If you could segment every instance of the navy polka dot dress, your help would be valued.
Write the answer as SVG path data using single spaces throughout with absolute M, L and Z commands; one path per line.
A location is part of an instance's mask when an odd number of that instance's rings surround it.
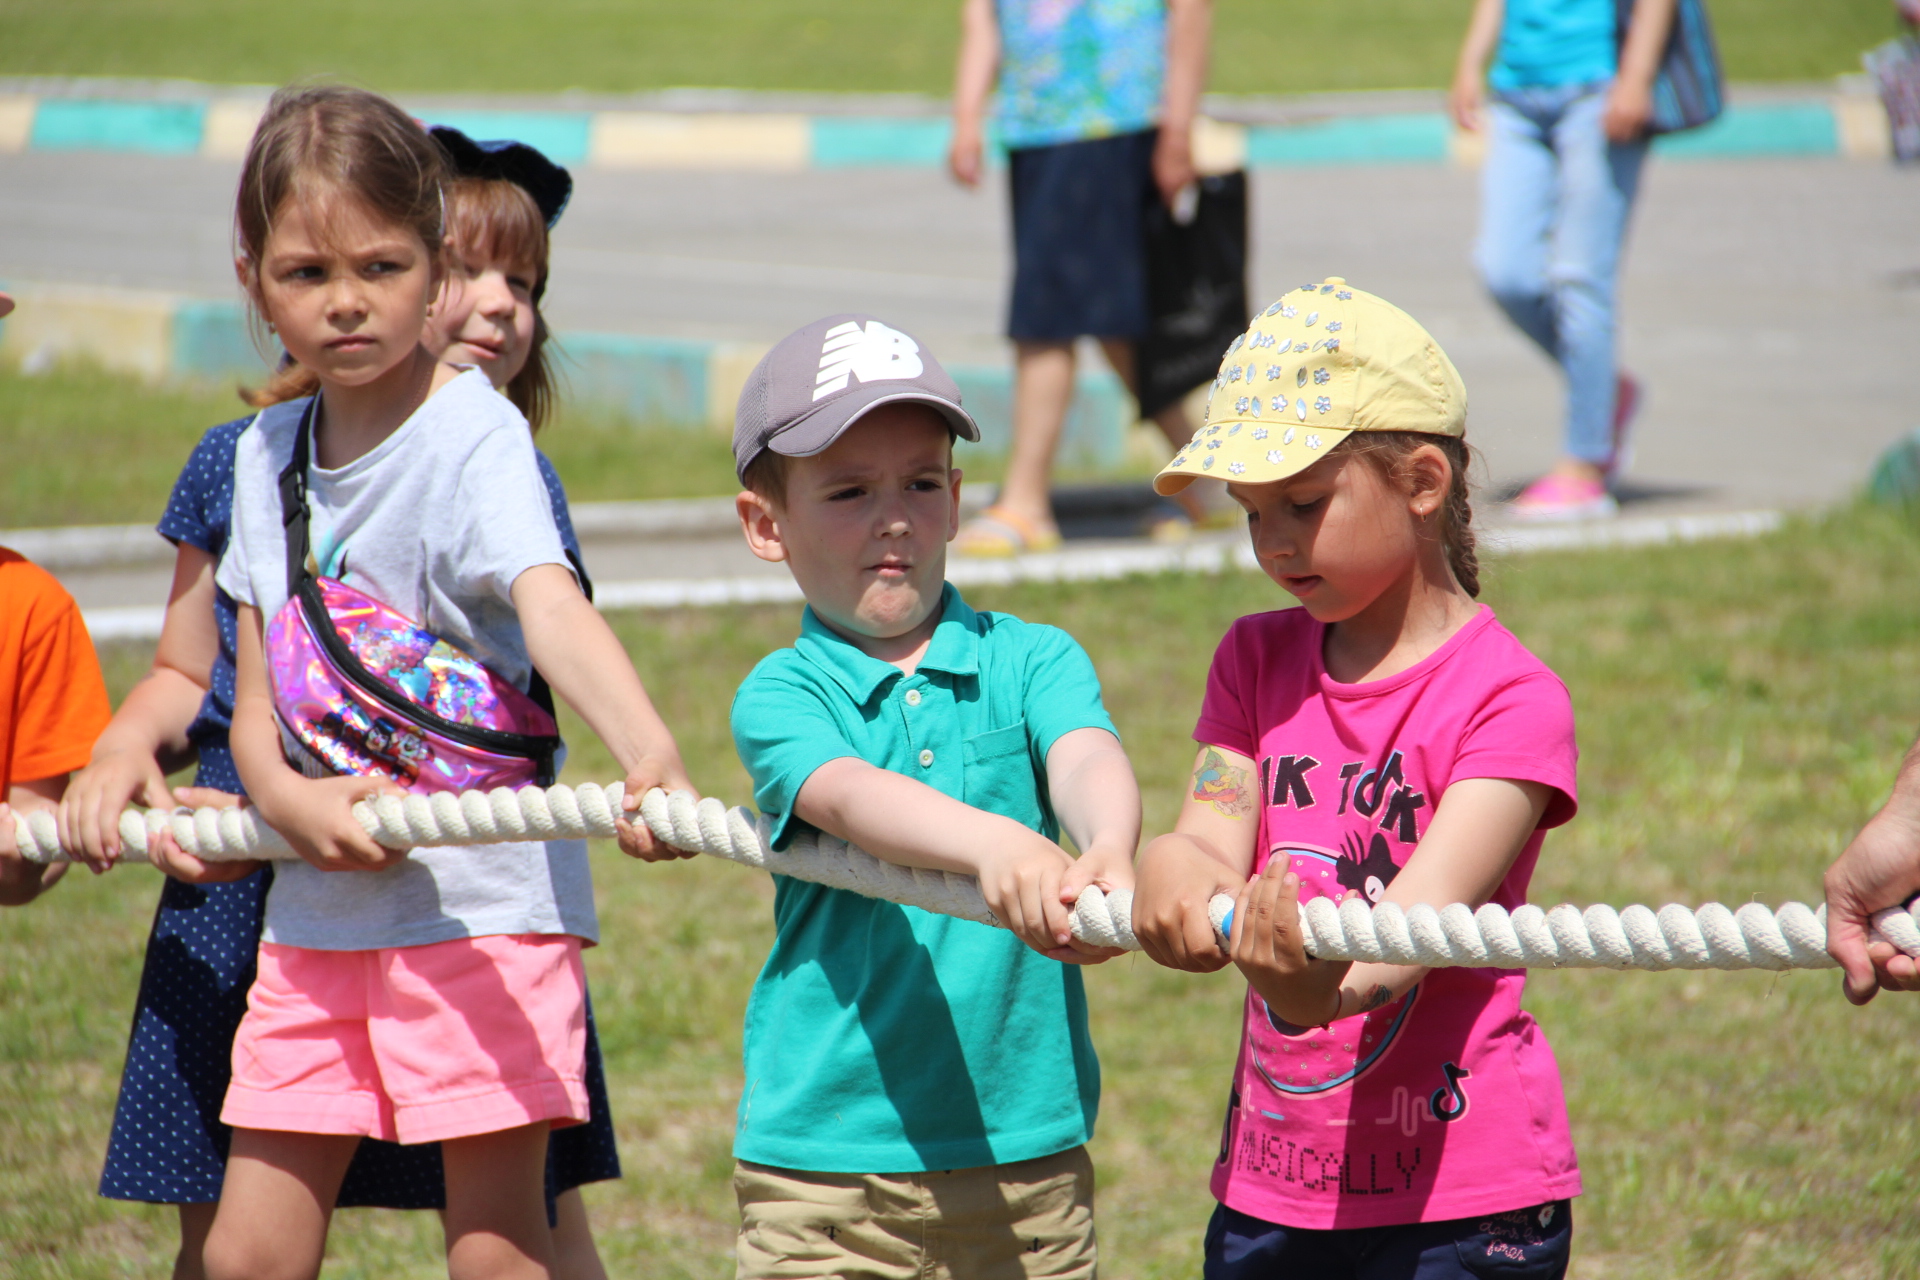
M 231 1131 L 218 1120 L 231 1070 L 231 1049 L 253 979 L 267 891 L 273 875 L 271 867 L 234 883 L 193 886 L 166 879 L 151 931 L 100 1192 L 108 1198 L 163 1203 L 213 1202 L 219 1198 Z M 203 437 L 177 482 L 157 530 L 171 541 L 221 556 L 229 534 L 236 444 L 252 418 L 216 426 Z M 406 1146 L 371 1139 L 361 1142 L 340 1190 L 340 1207 L 444 1208 L 444 1180 L 438 1144 Z M 582 1184 L 621 1177 L 594 1018 L 588 1002 L 586 1067 L 591 1119 L 582 1125 L 556 1130 L 551 1137 L 546 1179 L 550 1218 L 553 1196 Z M 216 593 L 219 649 L 208 694 L 188 735 L 200 753 L 196 784 L 237 793 L 242 790 L 227 742 L 234 702 L 236 606 L 225 592 Z M 538 458 L 564 543 L 577 560 L 578 549 L 562 485 L 543 454 Z

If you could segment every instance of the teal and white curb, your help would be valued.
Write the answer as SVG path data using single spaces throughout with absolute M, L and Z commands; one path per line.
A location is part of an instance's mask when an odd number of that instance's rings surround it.
M 511 137 L 536 145 L 559 163 L 593 169 L 647 168 L 788 171 L 858 167 L 931 167 L 944 163 L 951 123 L 940 115 L 881 116 L 762 111 L 455 109 L 423 104 L 412 107 L 430 122 L 449 124 L 479 138 Z M 87 95 L 83 85 L 75 94 L 0 93 L 0 152 L 89 150 L 234 159 L 242 155 L 266 100 L 257 93 L 241 97 L 209 87 L 206 97 L 147 98 Z M 1480 140 L 1457 132 L 1441 111 L 1340 112 L 1336 103 L 1320 118 L 1271 125 L 1202 120 L 1196 137 L 1204 168 L 1276 168 L 1338 164 L 1473 163 Z M 1877 98 L 1849 91 L 1784 100 L 1737 100 L 1713 126 L 1657 140 L 1656 153 L 1676 159 L 1806 156 L 1881 159 L 1891 154 L 1886 116 Z
M 10 287 L 19 308 L 0 324 L 0 365 L 32 372 L 66 361 L 82 361 L 155 380 L 262 381 L 268 371 L 238 302 L 209 300 L 165 293 L 99 287 L 16 283 Z M 618 409 L 638 423 L 730 433 L 739 390 L 768 346 L 617 333 L 573 332 L 556 335 L 569 397 Z M 1123 460 L 1134 415 L 1132 397 L 1109 371 L 1082 373 L 1066 425 L 1062 460 L 1071 467 L 1109 468 Z M 1008 367 L 949 365 L 966 404 L 982 427 L 982 451 L 1004 453 L 1011 440 L 1012 380 Z

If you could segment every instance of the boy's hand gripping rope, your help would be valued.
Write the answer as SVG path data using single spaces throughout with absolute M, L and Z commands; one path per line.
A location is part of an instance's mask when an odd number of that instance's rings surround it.
M 1317 958 L 1444 967 L 1674 969 L 1818 969 L 1838 967 L 1825 952 L 1825 910 L 1788 902 L 1776 912 L 1761 905 L 1684 907 L 1588 907 L 1520 908 L 1379 904 L 1318 898 L 1306 903 L 1301 915 L 1306 950 Z M 676 848 L 710 854 L 770 872 L 997 927 L 973 877 L 890 864 L 830 835 L 801 834 L 783 851 L 771 850 L 765 817 L 718 801 L 653 789 L 643 797 L 638 816 L 658 839 Z M 392 849 L 614 836 L 624 788 L 585 785 L 378 797 L 354 805 L 355 816 L 373 840 Z M 127 810 L 120 819 L 123 859 L 144 861 L 150 841 L 167 830 L 181 849 L 206 861 L 294 859 L 292 848 L 250 809 Z M 1132 892 L 1088 887 L 1075 905 L 1071 930 L 1083 943 L 1132 951 L 1142 949 L 1131 927 Z M 15 814 L 17 847 L 32 862 L 65 859 L 51 813 Z M 1904 908 L 1876 913 L 1874 936 L 1920 958 L 1920 926 Z M 1210 902 L 1210 917 L 1221 936 L 1229 932 L 1234 899 L 1220 894 Z

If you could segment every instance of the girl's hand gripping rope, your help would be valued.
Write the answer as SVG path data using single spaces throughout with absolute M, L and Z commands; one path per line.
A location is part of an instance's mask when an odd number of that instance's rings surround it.
M 96 874 L 107 871 L 123 853 L 118 825 L 120 813 L 135 800 L 148 807 L 172 808 L 181 803 L 167 786 L 165 775 L 153 753 L 130 748 L 116 748 L 104 743 L 97 747 L 94 759 L 75 776 L 59 803 L 56 816 L 61 846 L 69 851 L 70 860 L 83 863 Z
M 407 851 L 379 845 L 367 832 L 352 809 L 357 801 L 388 795 L 405 795 L 404 790 L 386 779 L 347 775 L 312 780 L 288 772 L 285 780 L 257 798 L 260 814 L 306 862 L 324 871 L 375 871 L 388 869 L 406 859 Z
M 644 821 L 638 821 L 640 801 L 650 789 L 659 788 L 669 793 L 685 791 L 697 801 L 699 797 L 677 756 L 657 757 L 650 755 L 642 758 L 629 772 L 625 780 L 621 814 L 616 819 L 616 839 L 623 853 L 650 863 L 696 857 L 699 851 L 675 848 L 654 834 Z
M 171 831 L 163 828 L 150 838 L 147 854 L 148 861 L 169 876 L 190 884 L 225 883 L 243 879 L 267 864 L 257 860 L 203 860 L 181 849 Z M 212 788 L 182 787 L 173 790 L 175 805 L 188 808 L 238 809 L 246 807 L 246 798 Z
M 1158 837 L 1143 850 L 1138 863 L 1138 886 L 1132 904 L 1132 928 L 1147 956 L 1163 966 L 1190 972 L 1214 972 L 1226 966 L 1232 958 L 1210 915 L 1210 903 L 1217 895 L 1242 893 L 1245 882 L 1222 861 L 1203 852 L 1191 836 L 1179 833 Z
M 1300 878 L 1290 870 L 1288 860 L 1276 856 L 1261 875 L 1242 889 L 1231 916 L 1229 945 L 1233 961 L 1276 1017 L 1299 1026 L 1321 1026 L 1338 1018 L 1341 1004 L 1341 983 L 1351 964 L 1316 959 L 1306 953 L 1299 903 Z

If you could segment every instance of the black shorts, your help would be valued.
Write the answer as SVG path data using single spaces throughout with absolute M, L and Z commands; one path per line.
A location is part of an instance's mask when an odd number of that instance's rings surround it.
M 1013 150 L 1009 154 L 1015 269 L 1007 336 L 1017 341 L 1066 342 L 1084 336 L 1138 341 L 1147 335 L 1150 325 L 1143 215 L 1158 196 L 1151 172 L 1157 129 L 1114 136 Z
M 1292 1280 L 1296 1277 L 1338 1280 L 1562 1280 L 1569 1266 L 1571 1237 L 1571 1201 L 1560 1200 L 1518 1210 L 1451 1220 L 1381 1227 L 1316 1230 L 1283 1227 L 1219 1205 L 1206 1230 L 1204 1280 Z

